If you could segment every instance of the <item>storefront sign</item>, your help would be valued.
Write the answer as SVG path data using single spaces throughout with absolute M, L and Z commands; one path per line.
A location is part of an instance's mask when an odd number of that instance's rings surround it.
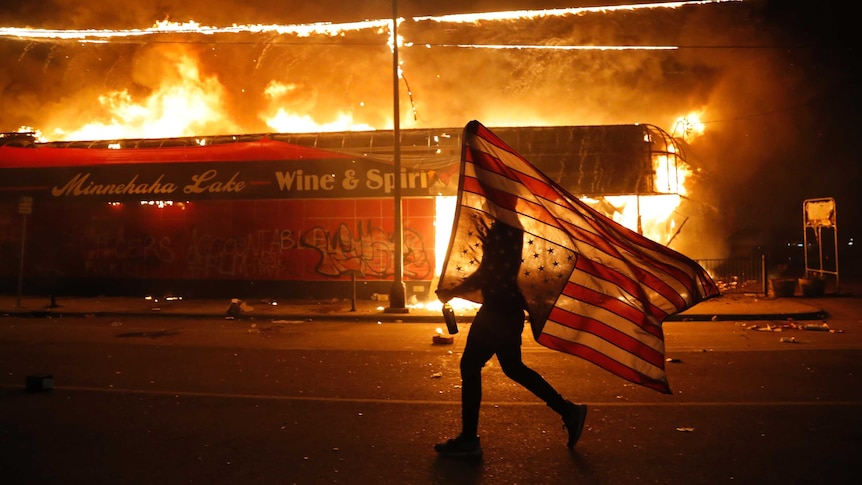
M 117 201 L 140 200 L 175 200 L 341 198 L 392 197 L 395 184 L 395 175 L 390 165 L 369 160 L 320 159 L 311 161 L 299 160 L 248 162 L 214 162 L 107 165 L 100 166 L 34 168 L 17 168 L 3 169 L 4 176 L 0 186 L 0 193 L 13 194 L 26 190 L 38 198 Z M 441 185 L 433 172 L 401 170 L 400 179 L 402 196 L 422 196 L 437 195 Z M 458 187 L 450 187 L 453 195 Z

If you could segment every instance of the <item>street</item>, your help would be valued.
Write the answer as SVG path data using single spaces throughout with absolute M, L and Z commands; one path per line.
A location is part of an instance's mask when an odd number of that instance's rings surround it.
M 468 328 L 465 324 L 451 346 L 431 343 L 438 324 L 314 321 L 153 318 L 0 318 L 0 481 L 13 484 L 74 483 L 241 483 L 558 484 L 855 483 L 857 456 L 862 449 L 862 310 L 858 296 L 816 299 L 831 315 L 826 321 L 833 332 L 789 328 L 790 322 L 666 322 L 668 376 L 674 395 L 668 396 L 630 384 L 585 361 L 540 347 L 524 333 L 524 359 L 569 399 L 590 405 L 585 432 L 574 451 L 567 450 L 560 417 L 503 375 L 495 359 L 486 367 L 480 430 L 485 457 L 475 463 L 438 459 L 431 446 L 459 432 L 460 396 L 458 362 Z M 25 392 L 26 376 L 53 375 L 53 391 Z

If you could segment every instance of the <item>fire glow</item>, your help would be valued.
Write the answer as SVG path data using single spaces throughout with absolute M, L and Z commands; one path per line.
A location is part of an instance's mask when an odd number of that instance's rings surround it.
M 273 131 L 289 133 L 372 130 L 392 127 L 392 116 L 367 116 L 371 103 L 358 99 L 354 105 L 322 108 L 310 102 L 298 84 L 270 78 L 256 91 L 243 87 L 239 89 L 205 68 L 203 43 L 213 52 L 217 47 L 241 44 L 250 35 L 267 37 L 259 43 L 265 46 L 253 61 L 255 71 L 263 64 L 271 50 L 280 46 L 306 46 L 301 42 L 349 49 L 348 36 L 356 34 L 389 51 L 394 47 L 391 18 L 358 22 L 331 24 L 205 26 L 193 21 L 183 22 L 158 21 L 151 28 L 119 30 L 90 29 L 60 30 L 0 27 L 0 38 L 46 44 L 87 44 L 86 49 L 99 49 L 106 44 L 145 44 L 160 64 L 157 79 L 144 90 L 116 89 L 100 93 L 95 101 L 102 114 L 87 120 L 66 116 L 43 132 L 42 140 L 121 140 L 127 138 L 160 138 L 244 132 L 246 127 L 230 110 L 230 100 L 248 96 L 263 100 L 250 115 Z M 685 193 L 686 168 L 672 163 L 673 153 L 653 159 L 655 195 L 620 195 L 603 197 L 603 207 L 612 207 L 612 217 L 624 225 L 662 243 L 669 243 L 680 226 L 673 215 Z M 413 24 L 479 25 L 506 24 L 545 18 L 562 18 L 624 11 L 669 9 L 741 0 L 704 0 L 595 7 L 496 12 L 411 18 Z M 472 43 L 416 43 L 426 49 L 568 51 L 649 51 L 678 49 L 672 45 L 574 45 Z M 437 239 L 445 245 L 449 238 L 455 202 L 446 201 L 438 206 Z M 673 130 L 688 140 L 704 130 L 697 117 L 688 116 L 677 121 Z M 485 120 L 501 127 L 500 118 L 517 125 L 525 120 L 521 112 L 497 113 L 498 120 Z M 399 36 L 397 46 L 408 50 L 416 46 Z M 448 249 L 437 244 L 436 254 L 443 255 Z M 403 59 L 397 69 L 402 80 L 404 65 Z M 533 119 L 535 125 L 553 124 Z M 379 70 L 391 69 L 386 65 L 379 65 Z
M 227 98 L 239 96 L 215 75 L 205 73 L 200 66 L 202 60 L 192 47 L 201 44 L 220 46 L 247 42 L 247 35 L 266 36 L 260 43 L 266 46 L 255 63 L 260 63 L 272 46 L 295 45 L 299 48 L 307 43 L 329 42 L 333 46 L 350 46 L 349 34 L 363 35 L 361 41 L 393 48 L 392 19 L 377 19 L 357 22 L 282 25 L 268 24 L 233 25 L 224 27 L 202 25 L 192 20 L 181 22 L 161 20 L 144 29 L 43 29 L 0 27 L 0 38 L 38 43 L 151 44 L 162 58 L 164 75 L 147 95 L 124 89 L 109 91 L 98 95 L 97 102 L 103 114 L 95 119 L 72 119 L 65 117 L 54 126 L 40 127 L 45 140 L 80 140 L 163 137 L 234 133 L 241 132 L 244 125 L 229 113 Z M 361 130 L 391 127 L 391 115 L 373 122 L 359 121 L 369 109 L 365 102 L 337 109 L 321 110 L 300 99 L 306 95 L 289 83 L 273 79 L 260 93 L 241 91 L 242 96 L 255 96 L 267 102 L 255 115 L 270 129 L 281 132 L 307 132 Z M 553 18 L 561 19 L 642 10 L 664 10 L 740 1 L 736 0 L 702 0 L 622 5 L 413 17 L 409 21 L 414 25 L 491 26 Z M 557 51 L 599 50 L 604 51 L 655 50 L 674 50 L 677 46 L 619 45 L 583 45 L 459 43 L 421 43 L 426 48 Z M 412 90 L 408 87 L 414 122 L 418 117 Z M 411 48 L 414 44 L 398 37 L 399 48 Z M 403 59 L 399 64 L 399 76 L 406 83 Z M 512 124 L 523 124 L 523 117 Z M 531 124 L 546 124 L 537 119 Z M 400 24 L 409 20 L 397 19 Z

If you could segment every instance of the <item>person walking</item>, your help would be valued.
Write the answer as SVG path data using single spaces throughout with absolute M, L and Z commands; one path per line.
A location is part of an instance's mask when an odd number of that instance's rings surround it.
M 482 304 L 471 325 L 460 363 L 462 386 L 461 433 L 456 437 L 433 446 L 440 456 L 454 458 L 479 458 L 483 453 L 478 432 L 479 415 L 482 393 L 482 368 L 495 354 L 505 375 L 525 388 L 544 401 L 550 408 L 561 416 L 568 433 L 567 447 L 573 448 L 581 436 L 587 412 L 586 404 L 575 404 L 565 398 L 537 372 L 523 363 L 521 349 L 527 304 L 517 284 L 517 279 L 522 257 L 523 231 L 498 221 L 484 231 L 482 261 L 477 271 L 454 290 L 437 290 L 438 298 L 445 303 L 454 298 L 456 292 L 482 291 Z

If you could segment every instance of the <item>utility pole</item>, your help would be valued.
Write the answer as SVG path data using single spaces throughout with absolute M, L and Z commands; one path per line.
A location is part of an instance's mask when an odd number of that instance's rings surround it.
M 394 274 L 389 306 L 385 311 L 391 313 L 408 313 L 409 311 L 406 307 L 406 293 L 403 281 L 403 236 L 402 215 L 400 127 L 398 42 L 397 25 L 397 0 L 393 0 L 392 7 L 392 44 L 393 58 L 393 119 L 394 127 L 393 131 L 394 139 L 393 143 L 394 197 L 394 223 L 395 231 L 393 236 L 394 244 Z

